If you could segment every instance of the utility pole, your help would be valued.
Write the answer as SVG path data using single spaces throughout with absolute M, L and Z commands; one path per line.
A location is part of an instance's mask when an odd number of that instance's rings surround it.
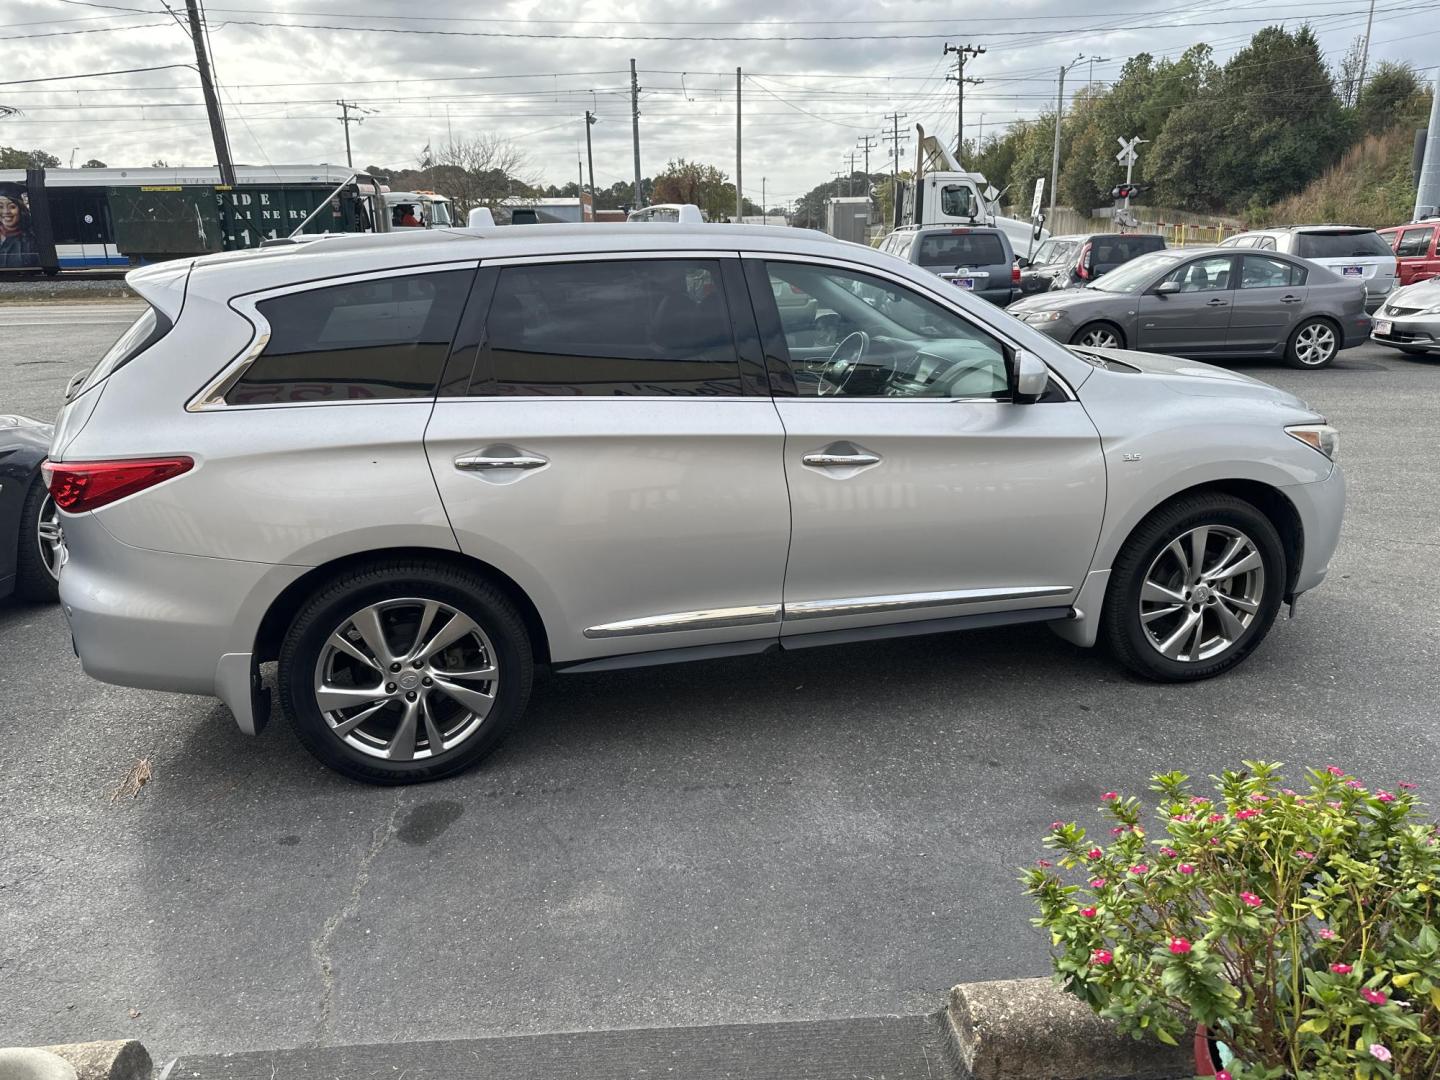
M 1098 58 L 1093 56 L 1089 58 L 1089 82 L 1088 89 L 1093 91 L 1094 75 L 1094 65 L 1098 62 L 1103 63 L 1108 62 L 1110 58 Z
M 636 210 L 644 205 L 643 199 L 640 158 L 639 125 L 640 112 L 639 107 L 639 89 L 635 58 L 630 58 L 632 112 L 632 134 L 634 165 L 634 201 Z
M 741 98 L 742 68 L 736 67 L 736 74 L 736 222 L 740 222 L 743 218 L 742 157 L 741 150 L 742 128 L 742 102 Z
M 867 135 L 862 138 L 860 144 L 864 153 L 864 171 L 868 185 L 870 174 L 870 152 L 874 144 L 877 140 L 871 136 Z
M 358 108 L 355 104 L 342 99 L 335 102 L 342 110 L 342 115 L 338 118 L 344 127 L 347 167 L 353 169 L 353 161 L 349 127 L 352 122 L 357 124 L 363 122 L 363 115 L 352 118 L 350 113 L 353 108 L 358 112 Z
M 1080 54 L 1071 64 L 1060 67 L 1057 94 L 1057 108 L 1055 123 L 1050 190 L 1049 217 L 1053 220 L 1057 202 L 1058 176 L 1064 104 L 1064 83 L 1066 75 L 1070 69 L 1084 61 L 1087 58 Z
M 892 125 L 891 133 L 882 133 L 881 140 L 892 142 L 892 178 L 898 179 L 898 165 L 900 149 L 902 138 L 899 125 L 900 120 L 905 119 L 909 114 L 901 114 L 897 112 L 889 115 Z
M 848 155 L 849 169 L 847 173 L 847 196 L 853 197 L 853 176 L 855 169 L 855 161 L 856 155 L 853 149 Z
M 585 113 L 586 148 L 588 164 L 589 186 L 592 197 L 595 193 L 595 185 L 593 167 L 593 154 L 591 134 L 591 128 L 597 121 L 597 117 L 588 109 Z
M 1359 96 L 1363 86 L 1368 59 L 1368 53 L 1371 37 L 1371 31 L 1375 4 L 1374 0 L 1370 0 L 1369 10 L 1368 14 L 1360 67 L 1355 89 L 1355 100 L 1358 104 Z
M 985 80 L 967 79 L 963 73 L 967 57 L 977 57 L 987 51 L 984 47 L 974 47 L 968 44 L 961 46 L 954 46 L 947 42 L 944 47 L 943 54 L 954 52 L 957 56 L 956 65 L 956 75 L 946 77 L 947 81 L 955 81 L 957 85 L 957 131 L 956 160 L 960 161 L 963 151 L 963 104 L 964 86 L 968 83 L 976 86 Z
M 979 121 L 976 144 L 977 154 L 983 148 L 983 130 L 984 112 L 979 114 Z
M 1418 183 L 1416 204 L 1413 217 L 1416 221 L 1429 216 L 1440 215 L 1440 72 L 1437 72 L 1436 83 L 1425 146 L 1424 155 Z
M 768 209 L 766 203 L 766 177 L 762 177 L 762 198 L 761 202 L 762 218 L 768 217 Z M 762 219 L 762 224 L 765 223 Z
M 206 107 L 217 159 L 217 163 L 221 184 L 232 187 L 237 183 L 221 109 L 214 85 L 208 54 L 204 41 L 204 32 L 197 0 L 186 0 L 186 8 Z

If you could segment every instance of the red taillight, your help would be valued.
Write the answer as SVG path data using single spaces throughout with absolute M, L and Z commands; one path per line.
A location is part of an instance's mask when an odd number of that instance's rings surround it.
M 1022 272 L 1018 265 L 1012 263 L 1012 285 L 1019 286 L 1022 281 Z
M 42 466 L 42 473 L 47 487 L 59 508 L 73 514 L 96 509 L 193 469 L 194 461 L 189 457 L 177 456 L 165 458 L 53 463 L 46 461 Z
M 1090 272 L 1087 265 L 1091 251 L 1091 244 L 1088 242 L 1084 244 L 1080 253 L 1077 269 L 1077 276 L 1083 280 L 1088 280 L 1090 277 Z

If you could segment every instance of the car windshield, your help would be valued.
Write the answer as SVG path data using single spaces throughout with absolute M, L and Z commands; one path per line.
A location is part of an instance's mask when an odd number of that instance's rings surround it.
M 1182 256 L 1178 253 L 1156 252 L 1141 256 L 1108 273 L 1101 278 L 1088 284 L 1087 288 L 1099 291 L 1118 293 L 1133 293 L 1141 291 L 1159 272 L 1174 265 Z
M 1296 252 L 1301 258 L 1341 258 L 1387 256 L 1392 257 L 1394 253 L 1384 239 L 1373 231 L 1335 231 L 1331 232 L 1307 232 L 1298 234 Z

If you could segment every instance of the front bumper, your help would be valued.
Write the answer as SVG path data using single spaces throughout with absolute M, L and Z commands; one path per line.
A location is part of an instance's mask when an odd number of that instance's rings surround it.
M 1290 500 L 1300 518 L 1303 534 L 1303 550 L 1298 574 L 1291 592 L 1291 598 L 1313 589 L 1324 581 L 1339 540 L 1345 503 L 1346 485 L 1344 472 L 1337 464 L 1325 480 L 1312 483 L 1295 485 L 1281 489 Z
M 1376 343 L 1397 348 L 1424 349 L 1428 351 L 1440 351 L 1440 314 L 1389 315 L 1383 310 L 1376 314 L 1375 323 L 1390 323 L 1389 331 L 1382 334 L 1377 324 L 1370 338 Z
M 274 597 L 308 568 L 176 554 L 129 546 L 112 537 L 94 513 L 63 516 L 68 559 L 60 575 L 59 594 L 84 671 L 93 678 L 118 685 L 222 697 L 243 727 L 253 723 L 248 681 L 237 669 L 248 665 L 260 622 Z M 246 658 L 245 666 L 233 659 L 238 655 Z

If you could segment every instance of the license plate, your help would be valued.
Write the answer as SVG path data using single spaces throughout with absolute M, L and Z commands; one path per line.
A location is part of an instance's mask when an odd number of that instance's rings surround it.
M 1393 323 L 1388 320 L 1376 320 L 1374 326 L 1374 333 L 1379 336 L 1387 336 L 1391 334 L 1393 329 Z
M 1346 266 L 1341 270 L 1344 277 L 1362 277 L 1365 269 L 1361 266 Z
M 974 278 L 967 277 L 952 279 L 954 284 L 960 288 L 973 291 L 975 282 Z

